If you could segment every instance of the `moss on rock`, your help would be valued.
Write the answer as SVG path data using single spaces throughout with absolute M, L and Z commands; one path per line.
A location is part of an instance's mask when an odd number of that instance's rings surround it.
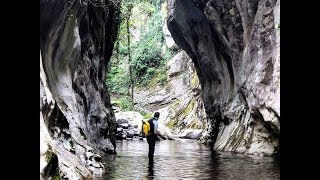
M 144 117 L 145 119 L 149 119 L 153 117 L 153 114 L 151 113 L 147 113 L 149 114 L 145 114 Z
M 48 150 L 44 153 L 44 155 L 46 162 L 50 162 L 50 161 L 54 155 L 53 151 L 50 145 L 49 146 Z
M 199 85 L 199 79 L 196 73 L 194 73 L 192 78 L 191 81 L 191 88 L 194 89 L 198 87 Z
M 189 128 L 194 129 L 202 129 L 202 126 L 200 122 L 197 118 L 196 118 L 192 120 L 189 125 Z
M 177 120 L 176 118 L 174 118 L 170 119 L 170 121 L 165 125 L 169 128 L 172 129 L 176 126 L 178 121 Z
M 186 108 L 185 107 L 179 116 L 182 117 L 180 118 L 188 116 L 192 111 L 194 107 L 195 103 L 196 102 L 192 99 L 188 104 Z

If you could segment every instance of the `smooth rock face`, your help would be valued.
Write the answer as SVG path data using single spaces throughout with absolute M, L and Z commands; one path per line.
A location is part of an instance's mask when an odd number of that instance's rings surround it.
M 280 0 L 262 0 L 246 1 L 234 0 L 230 1 L 210 0 L 169 0 L 168 28 L 176 44 L 188 53 L 194 63 L 200 82 L 203 101 L 208 119 L 208 123 L 201 141 L 205 142 L 214 143 L 214 147 L 219 150 L 231 151 L 254 154 L 264 154 L 269 155 L 279 152 L 280 148 L 279 136 L 280 132 L 280 58 L 279 48 L 280 39 L 279 24 Z
M 178 47 L 176 43 L 174 41 L 171 35 L 171 34 L 168 29 L 167 24 L 166 22 L 165 22 L 162 29 L 164 34 L 166 46 L 170 49 L 178 49 Z
M 57 155 L 59 164 L 60 176 L 72 179 L 90 179 L 92 172 L 99 171 L 105 167 L 100 157 L 108 153 L 113 153 L 115 149 L 115 118 L 111 108 L 110 101 L 106 86 L 104 82 L 106 70 L 106 66 L 110 58 L 117 33 L 119 10 L 119 2 L 106 0 L 92 4 L 92 1 L 61 1 L 63 0 L 52 1 L 40 0 L 40 7 L 40 113 L 45 126 L 41 126 L 41 132 L 48 132 L 51 139 L 49 143 L 52 149 L 53 153 Z
M 189 64 L 192 65 L 190 60 L 186 53 L 183 51 L 181 51 L 175 55 L 172 59 L 167 62 L 167 66 L 168 72 L 167 71 L 168 76 L 170 91 L 174 94 L 176 98 L 188 92 L 188 90 L 191 90 L 188 85 L 190 82 L 192 77 L 192 73 L 194 73 L 194 71 L 190 70 L 189 72 L 188 61 L 190 61 Z

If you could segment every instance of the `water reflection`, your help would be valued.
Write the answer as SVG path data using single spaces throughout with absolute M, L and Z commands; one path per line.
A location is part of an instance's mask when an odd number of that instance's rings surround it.
M 110 156 L 108 160 L 111 170 L 101 177 L 97 177 L 94 179 L 144 179 L 148 180 L 167 179 L 214 179 L 212 180 L 239 179 L 253 180 L 260 179 L 279 179 L 280 170 L 279 163 L 270 157 L 249 156 L 240 154 L 224 152 L 217 152 L 213 151 L 208 147 L 191 140 L 183 140 L 171 141 L 165 140 L 156 144 L 154 158 L 153 160 L 149 161 L 148 156 L 148 146 L 147 142 L 133 141 L 127 141 L 117 142 L 117 155 Z
M 154 160 L 153 159 L 149 159 L 148 170 L 148 175 L 146 176 L 148 180 L 151 179 L 149 180 L 154 179 Z

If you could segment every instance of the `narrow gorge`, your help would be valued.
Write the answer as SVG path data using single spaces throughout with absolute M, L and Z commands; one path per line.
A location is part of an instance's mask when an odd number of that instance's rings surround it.
M 154 112 L 160 112 L 159 131 L 169 139 L 158 143 L 158 162 L 169 165 L 174 162 L 175 154 L 171 154 L 173 159 L 166 159 L 169 153 L 183 153 L 193 161 L 206 162 L 197 148 L 200 143 L 205 155 L 212 156 L 227 157 L 228 162 L 213 161 L 223 167 L 245 162 L 247 156 L 259 162 L 259 157 L 280 157 L 280 0 L 134 0 L 130 1 L 110 0 L 40 0 L 40 179 L 100 179 L 96 176 L 107 172 L 116 178 L 125 179 L 130 178 L 141 179 L 141 176 L 123 176 L 135 172 L 134 168 L 142 166 L 138 161 L 148 155 L 138 154 L 147 151 L 146 142 L 126 140 L 118 140 L 119 122 L 125 121 L 140 130 L 142 120 L 151 118 Z M 202 168 L 207 169 L 209 179 L 229 178 L 227 169 L 218 171 L 210 169 L 216 167 L 209 165 Z M 128 167 L 130 171 L 120 175 L 123 161 L 132 162 Z M 263 161 L 267 167 L 257 167 L 269 170 L 269 159 Z M 172 179 L 199 177 L 180 175 Z M 184 175 L 188 171 L 177 165 Z M 131 154 L 140 158 L 130 161 Z M 156 165 L 160 172 L 169 171 Z M 160 179 L 171 176 L 157 174 Z M 233 152 L 240 155 L 223 154 Z M 114 179 L 106 175 L 103 179 Z M 203 166 L 194 163 L 195 168 Z M 274 178 L 278 179 L 277 169 Z M 191 156 L 192 152 L 200 155 Z M 270 178 L 266 172 L 263 176 Z

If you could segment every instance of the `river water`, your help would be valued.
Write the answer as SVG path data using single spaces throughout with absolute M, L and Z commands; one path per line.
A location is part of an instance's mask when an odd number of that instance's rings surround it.
M 130 180 L 151 179 L 157 180 L 186 179 L 236 180 L 275 180 L 280 179 L 280 169 L 279 162 L 271 157 L 250 156 L 241 154 L 225 152 L 219 152 L 210 150 L 210 147 L 198 143 L 194 140 L 173 140 L 175 141 L 166 140 L 160 141 L 156 143 L 154 158 L 154 163 L 149 163 L 147 153 L 148 155 L 148 143 L 145 141 L 133 140 L 117 141 L 117 154 L 109 157 L 108 162 L 111 170 L 99 177 L 95 177 L 96 180 L 105 180 L 114 179 L 119 180 L 126 179 Z

